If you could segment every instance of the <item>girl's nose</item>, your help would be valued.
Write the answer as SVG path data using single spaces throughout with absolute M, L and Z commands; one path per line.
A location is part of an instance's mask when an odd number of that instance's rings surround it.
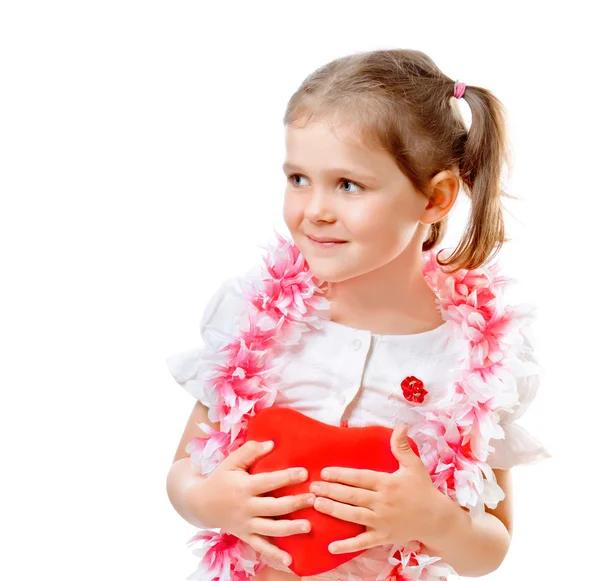
M 310 195 L 305 207 L 305 214 L 307 218 L 316 221 L 326 219 L 324 220 L 330 219 L 333 215 L 332 199 L 325 190 L 319 189 L 315 189 Z

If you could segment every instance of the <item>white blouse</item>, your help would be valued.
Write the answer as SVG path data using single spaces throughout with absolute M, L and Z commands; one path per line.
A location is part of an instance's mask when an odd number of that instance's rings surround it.
M 285 348 L 279 359 L 276 405 L 288 407 L 327 424 L 339 426 L 345 420 L 349 426 L 383 425 L 392 429 L 400 423 L 410 424 L 423 419 L 413 407 L 435 407 L 454 383 L 453 377 L 459 373 L 460 342 L 452 340 L 451 325 L 447 322 L 432 330 L 411 335 L 384 335 L 350 327 L 333 321 L 323 320 L 323 328 L 304 332 L 299 343 Z M 230 339 L 225 333 L 236 333 L 239 319 L 247 307 L 247 301 L 236 277 L 232 277 L 219 286 L 206 305 L 200 324 L 200 330 L 204 345 L 169 357 L 166 363 L 174 379 L 198 400 L 208 406 L 205 388 L 210 353 L 226 345 Z M 501 413 L 500 422 L 505 431 L 505 438 L 489 441 L 495 449 L 488 457 L 490 468 L 511 469 L 514 465 L 532 463 L 551 456 L 547 449 L 521 426 L 515 422 L 531 404 L 539 387 L 539 374 L 517 377 L 520 402 L 512 413 Z M 421 380 L 428 393 L 423 403 L 412 403 L 403 396 L 401 383 L 407 376 L 415 376 Z M 522 351 L 522 361 L 536 362 L 531 346 L 525 337 L 525 347 Z M 318 577 L 322 579 L 348 579 L 347 575 L 335 575 L 335 571 Z M 354 559 L 367 558 L 377 552 L 376 547 Z M 255 276 L 259 270 L 250 269 L 245 275 Z

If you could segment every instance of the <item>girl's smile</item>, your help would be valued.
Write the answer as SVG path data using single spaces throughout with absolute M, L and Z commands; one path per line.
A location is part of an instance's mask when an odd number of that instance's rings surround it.
M 318 248 L 324 249 L 331 248 L 336 248 L 343 245 L 347 243 L 347 241 L 331 242 L 320 242 L 314 239 L 309 236 L 307 236 L 308 240 L 310 241 L 312 245 Z

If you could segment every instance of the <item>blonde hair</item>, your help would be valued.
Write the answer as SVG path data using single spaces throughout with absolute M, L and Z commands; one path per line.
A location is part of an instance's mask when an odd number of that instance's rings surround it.
M 440 171 L 458 169 L 458 176 L 463 189 L 471 201 L 471 210 L 465 232 L 453 253 L 443 262 L 437 255 L 437 262 L 452 273 L 462 268 L 472 269 L 477 268 L 493 258 L 506 240 L 501 196 L 514 198 L 502 190 L 501 177 L 503 162 L 510 166 L 504 106 L 490 91 L 480 87 L 468 85 L 463 97 L 471 108 L 472 125 L 467 129 L 453 96 L 455 82 L 441 71 L 429 56 L 418 50 L 396 49 L 356 53 L 336 59 L 319 68 L 307 77 L 289 100 L 284 117 L 285 125 L 333 117 L 355 126 L 362 141 L 373 147 L 381 147 L 394 158 L 398 167 L 410 180 L 415 188 L 428 198 L 426 188 L 430 179 Z M 442 220 L 430 225 L 428 236 L 423 244 L 423 252 L 433 248 L 442 240 L 447 230 L 448 214 Z

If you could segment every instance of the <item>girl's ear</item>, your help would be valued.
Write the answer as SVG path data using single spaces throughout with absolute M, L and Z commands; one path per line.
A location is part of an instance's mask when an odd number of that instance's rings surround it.
M 429 202 L 420 218 L 420 222 L 426 224 L 431 224 L 440 221 L 451 209 L 456 201 L 460 187 L 459 178 L 455 173 L 449 170 L 445 170 L 435 175 L 430 181 L 429 190 Z

